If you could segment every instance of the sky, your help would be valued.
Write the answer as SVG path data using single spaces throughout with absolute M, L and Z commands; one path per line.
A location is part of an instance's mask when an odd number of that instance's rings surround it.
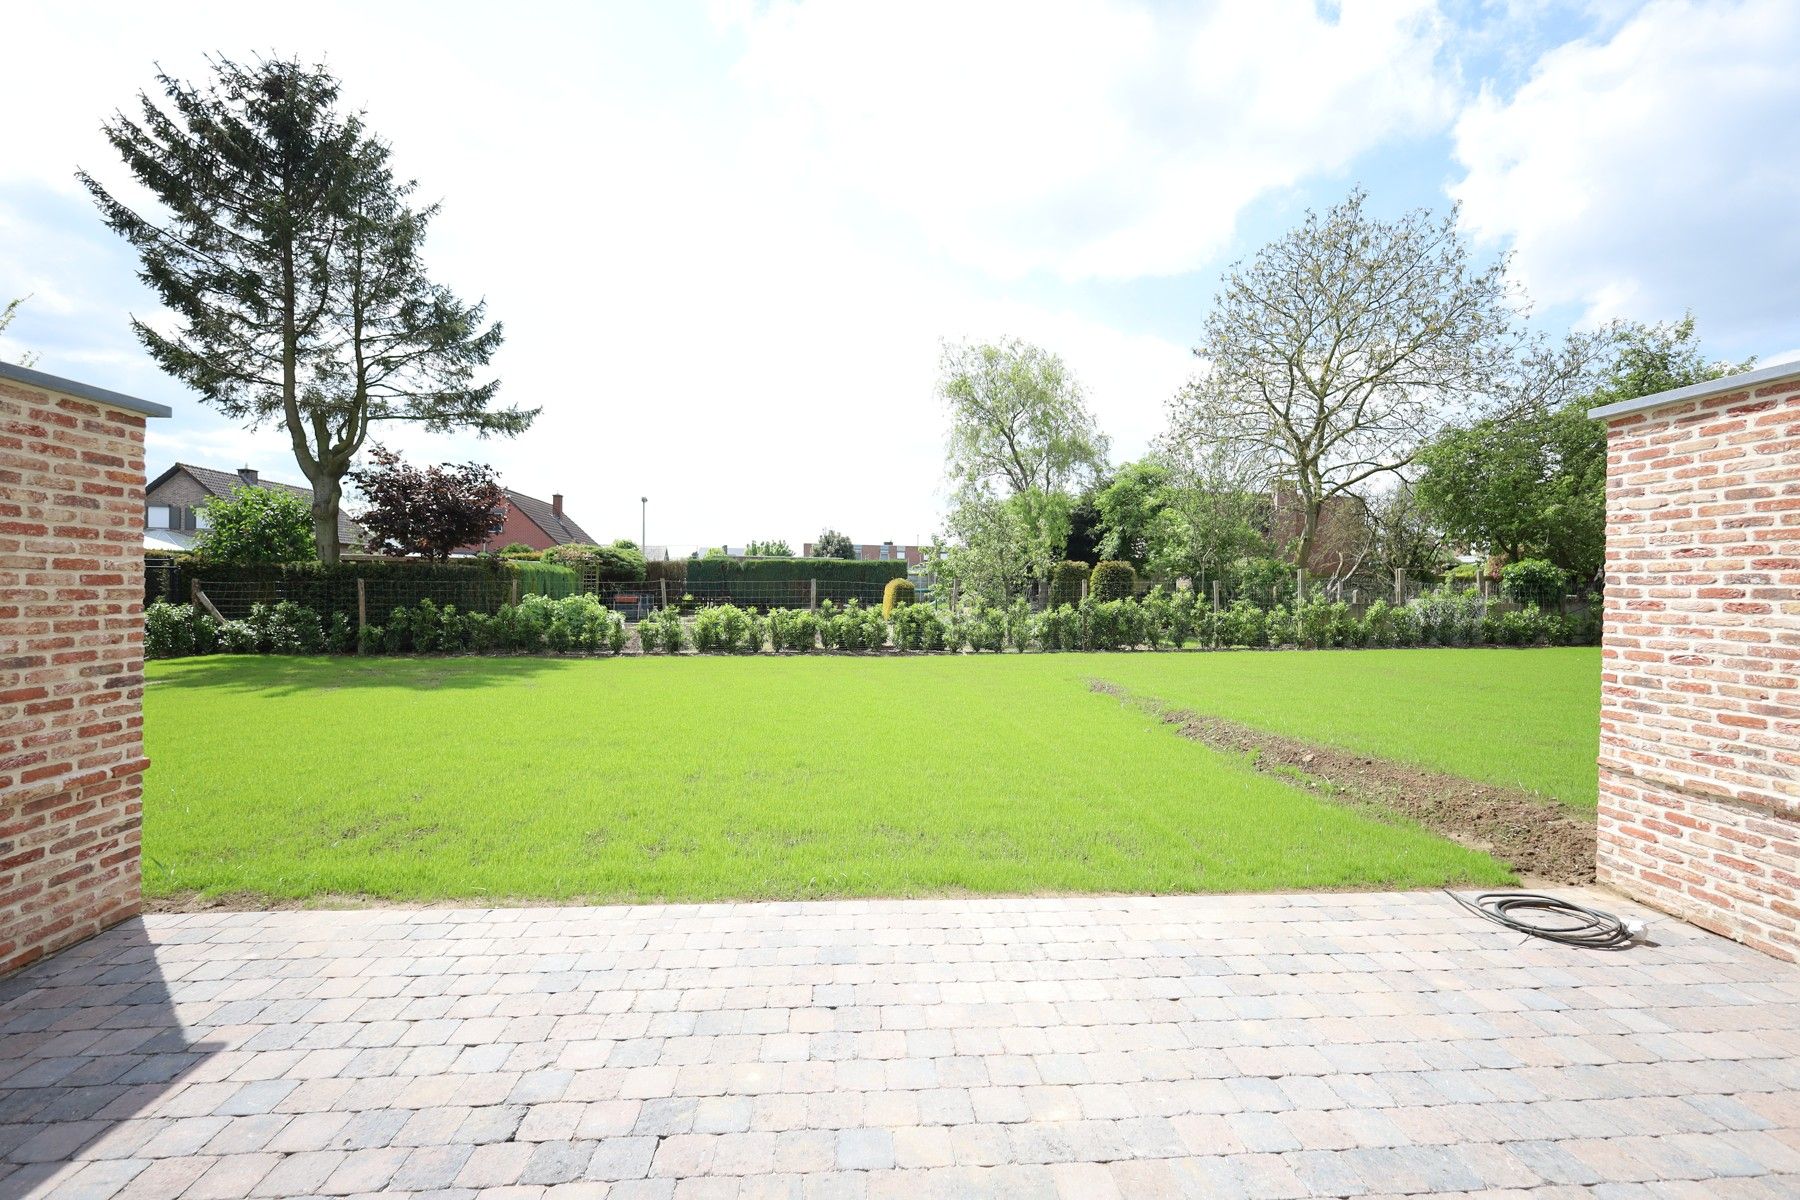
M 1121 461 L 1141 454 L 1162 428 L 1224 270 L 1360 183 L 1378 214 L 1452 207 L 1481 255 L 1509 254 L 1539 326 L 1553 332 L 1617 318 L 1666 322 L 1693 311 L 1708 351 L 1721 358 L 1800 359 L 1800 3 L 1784 0 L 1551 3 L 1546 0 L 1263 0 L 1146 4 L 1036 0 L 1018 3 L 385 3 L 74 5 L 26 0 L 7 9 L 10 56 L 0 84 L 0 300 L 30 296 L 0 347 L 0 360 L 35 352 L 39 369 L 171 405 L 147 436 L 150 474 L 178 460 L 300 481 L 282 431 L 235 426 L 150 362 L 127 323 L 158 313 L 129 249 L 103 226 L 73 176 L 79 166 L 113 187 L 128 181 L 98 129 L 163 70 L 196 80 L 208 54 L 297 56 L 326 64 L 426 197 L 444 204 L 425 254 L 437 277 L 505 323 L 506 344 L 493 363 L 506 400 L 544 411 L 517 440 L 379 433 L 416 460 L 491 462 L 508 485 L 541 498 L 558 491 L 589 535 L 684 547 L 784 538 L 797 550 L 826 526 L 864 542 L 926 540 L 942 526 L 945 413 L 934 384 L 943 340 L 1025 338 L 1064 357 Z

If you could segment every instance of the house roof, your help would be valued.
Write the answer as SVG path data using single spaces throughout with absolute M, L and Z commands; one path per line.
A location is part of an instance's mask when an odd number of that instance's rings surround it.
M 104 404 L 151 417 L 165 418 L 171 416 L 171 409 L 167 406 L 13 364 L 0 362 L 0 378 Z
M 234 488 L 247 485 L 248 481 L 236 471 L 219 469 L 178 462 L 146 485 L 147 495 L 179 472 L 184 472 L 198 483 L 212 496 L 223 498 L 229 497 Z M 363 533 L 340 506 L 338 517 L 339 543 L 353 546 L 363 540 Z M 254 486 L 302 497 L 310 503 L 313 493 L 311 487 L 258 478 Z
M 1800 375 L 1800 362 L 1788 361 L 1774 365 L 1595 408 L 1587 413 L 1592 419 L 1606 419 L 1627 415 L 1684 401 L 1703 399 L 1753 388 L 1761 384 Z
M 591 544 L 593 539 L 565 513 L 560 518 L 556 515 L 552 504 L 510 489 L 504 489 L 510 503 L 559 544 L 579 543 Z

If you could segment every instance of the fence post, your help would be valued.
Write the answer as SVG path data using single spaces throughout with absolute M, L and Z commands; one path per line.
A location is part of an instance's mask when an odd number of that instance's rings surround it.
M 1397 608 L 1405 605 L 1406 571 L 1404 566 L 1395 567 L 1394 576 L 1394 598 L 1393 603 Z
M 1220 581 L 1216 577 L 1212 582 L 1211 637 L 1211 646 L 1216 649 L 1218 645 L 1217 623 L 1219 618 L 1220 600 Z
M 809 611 L 816 611 L 817 605 L 817 578 L 809 579 Z
M 1305 599 L 1306 572 L 1304 566 L 1296 567 L 1296 605 L 1304 603 Z
M 516 576 L 510 581 L 510 588 L 511 604 L 516 608 L 519 602 L 519 582 Z
M 366 580 L 359 575 L 356 580 L 357 605 L 358 650 L 359 654 L 362 641 L 362 635 L 366 622 Z
M 660 608 L 665 609 L 668 607 L 667 589 L 667 579 L 663 578 L 658 581 L 659 585 L 660 601 Z

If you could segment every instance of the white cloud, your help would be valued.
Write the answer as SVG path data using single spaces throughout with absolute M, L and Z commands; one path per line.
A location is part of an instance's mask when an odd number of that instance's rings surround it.
M 1467 172 L 1451 192 L 1463 202 L 1466 225 L 1479 237 L 1512 244 L 1520 277 L 1538 302 L 1579 305 L 1592 318 L 1668 319 L 1692 308 L 1708 335 L 1725 328 L 1752 349 L 1791 344 L 1800 330 L 1800 79 L 1800 6 L 1786 0 L 1702 4 L 1665 0 L 1645 7 L 1603 41 L 1574 41 L 1546 54 L 1514 96 L 1482 95 L 1455 125 L 1455 154 Z
M 758 104 L 756 133 L 769 156 L 854 209 L 883 212 L 930 253 L 1007 278 L 1045 269 L 1073 279 L 1178 274 L 1201 266 L 1227 244 L 1239 213 L 1258 198 L 1322 172 L 1335 171 L 1393 136 L 1438 128 L 1451 114 L 1452 96 L 1438 60 L 1445 31 L 1428 0 L 1348 0 L 1330 17 L 1309 0 L 1271 0 L 1185 12 L 1061 0 L 1006 4 L 780 5 L 741 16 L 746 51 L 734 74 Z

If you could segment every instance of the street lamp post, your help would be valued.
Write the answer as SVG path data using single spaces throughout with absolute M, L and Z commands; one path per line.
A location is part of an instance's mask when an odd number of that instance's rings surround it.
M 647 556 L 647 496 L 642 496 L 641 504 L 640 551 Z

